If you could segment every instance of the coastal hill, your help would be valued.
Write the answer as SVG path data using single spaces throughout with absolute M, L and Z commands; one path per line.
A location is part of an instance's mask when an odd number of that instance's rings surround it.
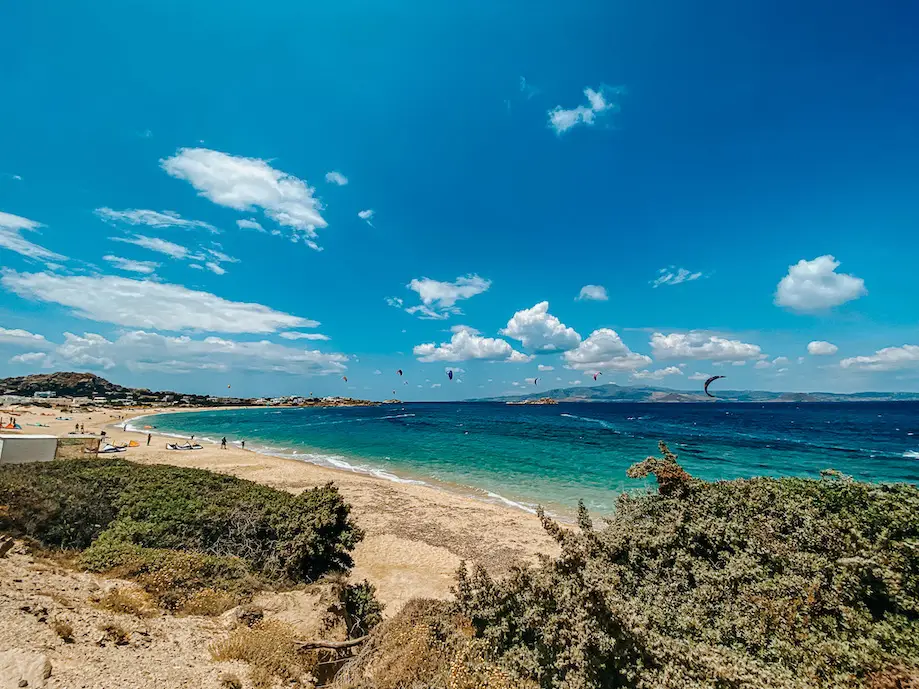
M 66 372 L 57 372 L 0 379 L 0 396 L 21 397 L 39 397 L 72 399 L 77 404 L 79 400 L 130 405 L 164 405 L 197 407 L 206 406 L 260 406 L 268 404 L 279 406 L 364 406 L 378 403 L 344 397 L 319 398 L 313 397 L 256 398 L 224 397 L 183 393 L 172 391 L 152 391 L 146 388 L 132 388 L 118 385 L 92 373 Z
M 514 402 L 551 398 L 559 402 L 699 402 L 727 401 L 734 402 L 786 402 L 790 403 L 880 401 L 919 401 L 919 393 L 887 392 L 864 392 L 848 394 L 821 392 L 785 392 L 730 390 L 718 389 L 715 398 L 707 397 L 701 389 L 695 392 L 648 386 L 623 386 L 610 383 L 602 385 L 559 388 L 527 394 L 485 398 L 475 401 L 491 401 Z

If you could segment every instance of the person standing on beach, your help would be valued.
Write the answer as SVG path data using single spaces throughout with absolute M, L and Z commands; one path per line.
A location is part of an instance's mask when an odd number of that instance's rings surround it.
M 227 448 L 227 441 L 225 437 L 223 437 L 221 441 L 221 448 L 222 450 L 226 450 Z
M 245 440 L 242 440 L 241 443 L 241 449 L 245 450 Z
M 148 433 L 147 438 L 147 446 L 149 446 L 151 442 L 152 436 L 152 434 Z

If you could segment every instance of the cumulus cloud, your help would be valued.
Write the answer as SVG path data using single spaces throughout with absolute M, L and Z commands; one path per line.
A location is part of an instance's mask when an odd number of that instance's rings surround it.
M 9 329 L 0 327 L 0 344 L 12 345 L 26 347 L 37 347 L 49 345 L 44 336 L 36 334 L 20 329 Z
M 124 326 L 170 330 L 189 330 L 234 333 L 268 333 L 283 329 L 319 326 L 318 322 L 277 311 L 259 304 L 229 301 L 208 292 L 192 290 L 179 285 L 111 276 L 60 276 L 47 273 L 24 273 L 5 271 L 0 281 L 4 288 L 28 299 L 57 304 L 71 308 L 78 317 Z
M 665 334 L 658 332 L 652 334 L 650 342 L 655 359 L 688 359 L 722 361 L 741 361 L 758 358 L 762 352 L 758 345 L 727 339 L 701 331 L 692 331 L 687 333 L 677 333 Z
M 542 372 L 546 372 L 554 370 L 554 367 L 550 365 L 539 364 L 537 367 L 538 371 Z
M 324 341 L 331 340 L 328 336 L 318 333 L 288 332 L 282 332 L 279 337 L 290 340 L 301 340 Z
M 669 266 L 658 271 L 658 277 L 650 283 L 656 288 L 662 285 L 676 285 L 684 282 L 697 280 L 702 277 L 702 272 L 693 272 L 681 267 Z
M 889 347 L 878 350 L 872 355 L 854 357 L 842 359 L 840 363 L 841 368 L 859 371 L 890 371 L 913 368 L 919 368 L 919 345 L 906 344 L 898 347 Z
M 331 171 L 325 174 L 325 178 L 327 182 L 341 186 L 348 185 L 348 179 L 344 175 L 339 172 L 335 171 Z
M 775 303 L 795 311 L 815 311 L 831 308 L 861 297 L 867 294 L 863 279 L 848 274 L 835 272 L 840 264 L 832 255 L 824 255 L 809 261 L 802 259 L 796 264 L 789 267 L 788 274 L 779 282 L 775 295 Z
M 204 229 L 213 233 L 220 232 L 217 228 L 207 222 L 182 218 L 179 214 L 173 211 L 157 211 L 141 209 L 128 209 L 119 211 L 106 207 L 95 209 L 96 215 L 107 221 L 132 225 L 144 225 L 157 228 L 174 227 L 185 229 Z
M 661 380 L 667 376 L 676 375 L 683 375 L 682 370 L 678 367 L 674 366 L 670 366 L 662 369 L 653 370 L 640 370 L 632 373 L 632 378 L 640 380 Z
M 322 205 L 314 195 L 315 190 L 302 179 L 274 168 L 262 159 L 236 156 L 204 148 L 182 148 L 173 156 L 160 161 L 162 167 L 169 175 L 189 182 L 202 196 L 219 205 L 242 211 L 262 210 L 265 215 L 279 224 L 301 233 L 315 240 L 317 228 L 325 228 L 327 223 L 321 215 Z
M 116 267 L 122 270 L 144 274 L 152 274 L 161 264 L 150 261 L 139 261 L 128 259 L 113 255 L 104 255 L 103 260 L 108 261 Z
M 43 226 L 41 223 L 23 217 L 0 211 L 0 249 L 6 249 L 12 251 L 28 258 L 45 261 L 66 260 L 66 257 L 51 251 L 26 239 L 22 234 L 23 231 L 34 231 Z
M 48 354 L 43 352 L 30 352 L 13 356 L 9 361 L 10 364 L 19 364 L 31 366 L 47 366 L 51 363 Z
M 587 104 L 578 106 L 567 110 L 560 105 L 548 111 L 549 126 L 559 135 L 578 125 L 592 126 L 596 121 L 598 116 L 618 110 L 618 106 L 608 99 L 621 93 L 621 89 L 602 87 L 597 90 L 586 88 L 583 93 L 587 99 Z
M 250 218 L 248 219 L 239 219 L 235 222 L 240 229 L 256 230 L 255 231 L 263 233 L 267 233 L 267 231 L 257 220 Z
M 827 356 L 836 354 L 838 350 L 838 346 L 826 341 L 811 341 L 807 346 L 807 350 L 810 355 L 819 356 Z
M 499 333 L 521 342 L 525 348 L 541 352 L 566 351 L 577 347 L 581 340 L 580 336 L 576 331 L 560 322 L 558 318 L 548 313 L 549 302 L 543 301 L 530 308 L 516 312 Z
M 417 293 L 423 303 L 404 308 L 407 312 L 426 320 L 441 320 L 446 319 L 453 315 L 462 315 L 462 310 L 456 306 L 457 301 L 464 300 L 485 292 L 490 288 L 491 282 L 473 273 L 459 278 L 452 282 L 443 282 L 424 277 L 411 280 L 407 288 Z M 388 305 L 403 309 L 404 301 L 399 297 L 386 297 Z
M 413 353 L 421 362 L 444 362 L 463 361 L 475 359 L 488 360 L 504 360 L 510 362 L 519 362 L 528 361 L 529 357 L 514 350 L 508 342 L 500 339 L 483 337 L 473 328 L 462 328 L 454 331 L 450 341 L 437 345 L 433 343 L 429 343 L 418 345 L 413 348 Z
M 650 357 L 633 352 L 624 344 L 620 337 L 614 330 L 603 328 L 595 331 L 576 348 L 564 353 L 564 358 L 569 368 L 580 370 L 606 370 L 631 371 L 649 365 L 652 361 Z
M 304 375 L 321 375 L 345 371 L 348 358 L 343 354 L 304 350 L 277 344 L 265 340 L 244 342 L 216 337 L 196 339 L 185 336 L 172 337 L 140 330 L 124 333 L 113 341 L 92 332 L 81 335 L 65 333 L 65 341 L 53 351 L 53 359 L 62 364 L 107 370 L 121 364 L 131 370 L 170 373 L 185 373 L 196 370 L 236 371 L 246 370 Z
M 179 244 L 158 238 L 141 235 L 135 235 L 132 237 L 110 237 L 110 240 L 134 245 L 148 250 L 164 254 L 176 259 L 181 259 L 194 258 L 199 260 L 204 257 L 197 254 L 193 254 L 189 249 Z
M 688 380 L 697 381 L 704 381 L 711 377 L 708 373 L 696 372 L 687 377 Z
M 576 299 L 577 300 L 607 301 L 609 297 L 605 287 L 598 285 L 586 285 L 581 288 L 579 295 Z

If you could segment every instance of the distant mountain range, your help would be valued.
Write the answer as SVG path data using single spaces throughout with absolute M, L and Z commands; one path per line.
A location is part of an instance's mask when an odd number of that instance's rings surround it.
M 888 401 L 919 401 L 919 393 L 891 392 L 864 392 L 848 394 L 821 392 L 810 392 L 806 393 L 734 390 L 718 389 L 716 400 L 706 396 L 702 391 L 696 392 L 681 391 L 665 388 L 646 386 L 622 386 L 611 383 L 602 385 L 559 388 L 547 391 L 541 390 L 532 393 L 486 398 L 476 401 L 521 401 L 548 397 L 561 402 L 699 402 L 727 401 L 734 402 L 781 402 L 794 403 L 827 402 Z

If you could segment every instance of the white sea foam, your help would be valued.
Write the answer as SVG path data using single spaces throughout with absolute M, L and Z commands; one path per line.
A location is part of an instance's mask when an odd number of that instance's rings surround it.
M 919 451 L 914 451 L 910 450 L 903 453 L 903 458 L 919 459 Z

